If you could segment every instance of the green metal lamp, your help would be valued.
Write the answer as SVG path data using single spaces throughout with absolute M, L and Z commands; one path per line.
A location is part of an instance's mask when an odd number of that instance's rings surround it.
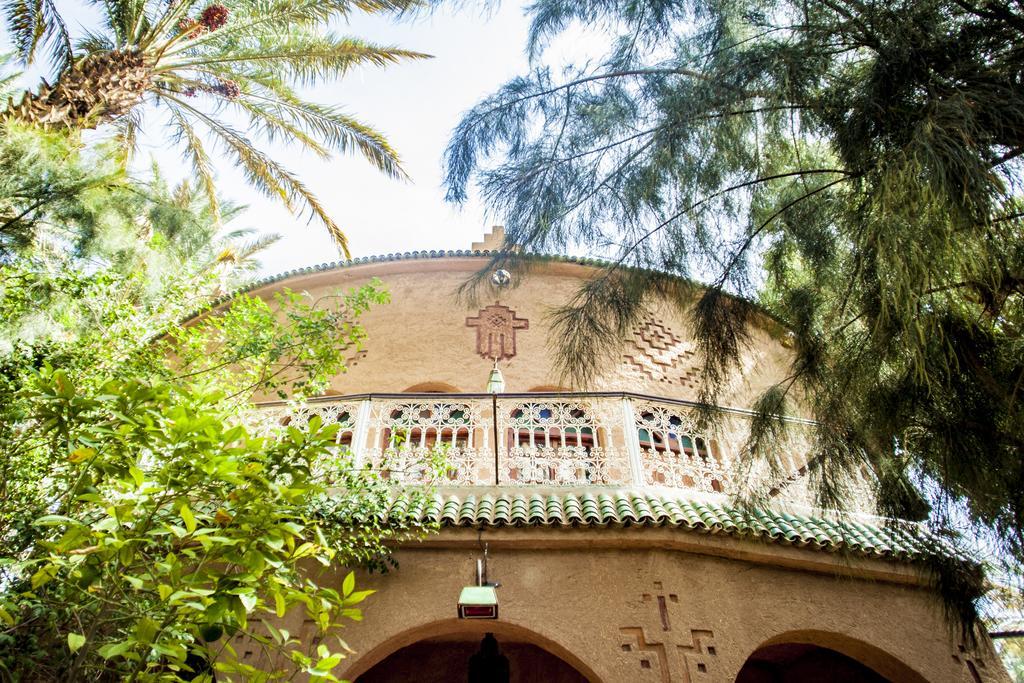
M 505 389 L 505 381 L 501 372 L 497 364 L 497 360 L 495 360 L 488 379 L 486 387 L 486 393 L 495 394 L 503 393 Z
M 479 586 L 467 586 L 462 589 L 458 603 L 458 618 L 463 619 L 498 619 L 498 602 L 495 587 L 488 585 Z

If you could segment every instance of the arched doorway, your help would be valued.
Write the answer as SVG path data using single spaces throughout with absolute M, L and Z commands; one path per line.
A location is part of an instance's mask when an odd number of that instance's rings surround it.
M 834 683 L 886 683 L 890 681 L 859 662 L 836 651 L 818 646 L 805 644 L 790 643 L 765 647 L 758 650 L 748 659 L 737 678 L 737 683 L 791 683 L 816 681 Z
M 737 676 L 736 683 L 885 683 L 926 683 L 924 678 L 887 652 L 868 644 L 841 634 L 815 631 L 799 631 L 780 635 L 765 642 L 750 655 Z
M 420 641 L 396 651 L 358 678 L 355 683 L 465 683 L 470 680 L 471 658 L 481 660 L 480 653 L 486 646 L 479 634 L 466 633 L 447 635 Z M 504 658 L 511 683 L 530 683 L 540 681 L 548 683 L 586 683 L 587 679 L 566 662 L 533 643 L 493 637 L 497 644 L 498 657 Z M 498 683 L 501 679 L 484 675 L 476 680 Z
M 367 652 L 344 674 L 344 678 L 360 683 L 468 683 L 471 658 L 488 649 L 482 641 L 490 635 L 493 639 L 491 647 L 496 646 L 500 655 L 507 663 L 510 683 L 532 683 L 536 681 L 555 683 L 602 683 L 600 679 L 587 664 L 559 644 L 528 629 L 505 621 L 480 621 L 451 619 L 427 624 L 394 636 Z M 480 671 L 478 656 L 475 669 Z

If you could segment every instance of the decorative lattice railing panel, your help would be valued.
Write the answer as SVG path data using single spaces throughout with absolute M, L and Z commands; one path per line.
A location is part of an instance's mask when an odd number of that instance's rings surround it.
M 643 482 L 648 485 L 695 489 L 706 492 L 725 492 L 730 486 L 730 471 L 734 460 L 723 444 L 730 442 L 721 434 L 700 428 L 692 411 L 679 406 L 646 401 L 635 403 L 633 410 L 643 472 Z
M 812 440 L 811 426 L 791 420 L 773 455 L 773 466 L 742 464 L 740 454 L 750 432 L 750 415 L 728 410 L 707 427 L 700 422 L 693 406 L 632 395 L 548 394 L 491 397 L 477 395 L 411 394 L 407 395 L 348 397 L 334 401 L 319 401 L 298 407 L 275 406 L 257 410 L 245 422 L 258 431 L 279 429 L 287 425 L 303 428 L 316 415 L 326 424 L 339 424 L 338 444 L 353 449 L 359 466 L 374 468 L 394 483 L 464 486 L 580 487 L 640 485 L 688 489 L 708 494 L 732 494 L 762 487 L 779 503 L 813 505 L 815 501 L 806 475 Z M 863 475 L 851 483 L 850 494 L 859 509 L 870 510 L 870 477 Z
M 515 486 L 577 486 L 600 485 L 624 485 L 630 482 L 630 470 L 628 461 L 619 451 L 598 447 L 588 448 L 577 446 L 541 447 L 516 447 L 510 449 L 508 456 L 501 462 L 500 483 Z
M 323 425 L 329 425 L 337 423 L 339 427 L 336 438 L 337 444 L 351 447 L 359 412 L 359 404 L 352 402 L 317 402 L 294 407 L 288 406 L 277 406 L 254 410 L 247 416 L 246 424 L 257 433 L 269 433 L 290 426 L 300 429 L 306 429 L 314 416 L 319 417 Z

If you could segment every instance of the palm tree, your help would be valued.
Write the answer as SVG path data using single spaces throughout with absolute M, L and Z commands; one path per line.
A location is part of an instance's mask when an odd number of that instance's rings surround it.
M 390 177 L 404 177 L 397 154 L 379 132 L 333 107 L 304 100 L 295 88 L 337 78 L 356 65 L 383 66 L 426 54 L 371 44 L 325 31 L 328 22 L 357 10 L 372 13 L 408 10 L 420 0 L 225 0 L 204 5 L 200 0 L 107 0 L 91 3 L 101 8 L 102 29 L 75 38 L 53 0 L 6 0 L 1 6 L 20 61 L 29 66 L 44 51 L 54 73 L 53 85 L 45 80 L 35 92 L 26 92 L 18 103 L 9 100 L 6 116 L 48 128 L 87 129 L 116 124 L 128 157 L 132 151 L 149 102 L 164 109 L 169 138 L 182 146 L 214 207 L 213 165 L 207 146 L 211 139 L 221 144 L 257 190 L 283 201 L 292 212 L 308 211 L 324 223 L 341 251 L 348 256 L 346 237 L 315 196 L 292 172 L 254 144 L 254 137 L 296 144 L 326 158 L 334 151 L 356 151 Z M 232 121 L 246 121 L 241 129 Z

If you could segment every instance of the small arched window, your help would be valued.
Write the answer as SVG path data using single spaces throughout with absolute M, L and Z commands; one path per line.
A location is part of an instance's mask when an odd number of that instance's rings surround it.
M 677 454 L 691 456 L 699 456 L 705 459 L 711 458 L 711 451 L 705 439 L 693 433 L 680 416 L 666 413 L 658 415 L 651 411 L 639 413 L 638 436 L 641 449 L 647 449 L 659 452 L 671 452 Z
M 509 447 L 582 447 L 588 451 L 598 445 L 596 438 L 596 425 L 585 405 L 552 401 L 540 401 L 519 404 L 513 408 L 509 415 L 510 426 L 507 435 L 507 443 Z
M 424 382 L 413 385 L 403 390 L 401 393 L 461 393 L 461 390 L 450 384 L 443 382 L 434 381 L 432 382 Z
M 472 411 L 469 405 L 461 403 L 417 403 L 396 404 L 389 414 L 389 426 L 383 431 L 383 447 L 388 448 L 425 448 L 430 449 L 440 445 L 449 445 L 455 447 L 471 446 L 473 423 Z
M 338 423 L 339 429 L 336 441 L 338 445 L 351 448 L 355 427 L 356 406 L 351 404 L 326 404 L 321 406 L 306 407 L 283 417 L 280 421 L 281 426 L 294 426 L 300 429 L 306 429 L 309 419 L 315 415 L 319 417 L 326 426 L 332 423 Z

